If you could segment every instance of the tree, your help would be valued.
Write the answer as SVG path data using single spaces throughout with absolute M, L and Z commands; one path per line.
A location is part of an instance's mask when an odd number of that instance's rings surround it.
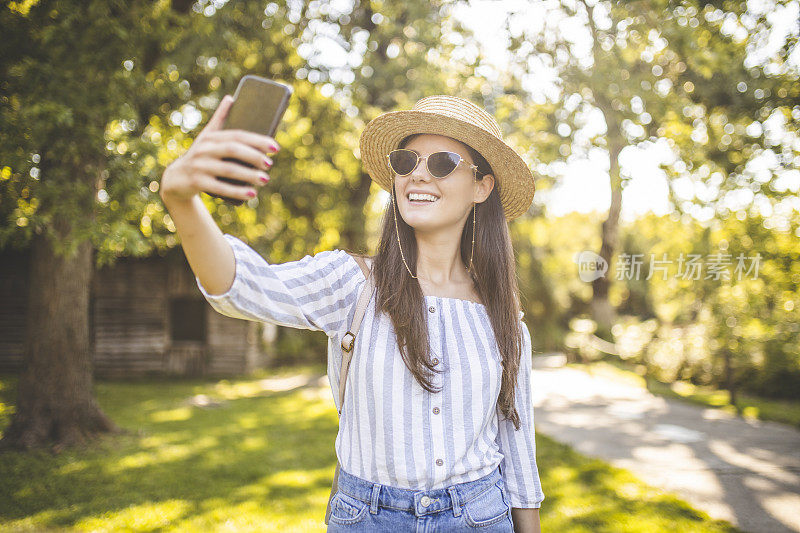
M 552 131 L 566 138 L 558 151 L 543 151 L 553 160 L 600 148 L 608 152 L 611 205 L 601 228 L 600 254 L 610 265 L 619 245 L 619 218 L 623 191 L 630 177 L 620 166 L 619 155 L 626 148 L 667 142 L 676 160 L 662 165 L 668 180 L 671 204 L 676 211 L 702 216 L 701 210 L 718 207 L 723 216 L 726 194 L 746 189 L 777 200 L 782 195 L 772 187 L 776 173 L 757 181 L 746 168 L 749 162 L 769 149 L 761 124 L 780 102 L 782 116 L 790 116 L 788 105 L 797 99 L 796 74 L 774 66 L 772 76 L 762 76 L 763 65 L 748 64 L 747 53 L 756 35 L 766 32 L 764 18 L 745 13 L 746 6 L 725 2 L 725 11 L 716 7 L 717 3 L 679 2 L 632 2 L 579 0 L 559 2 L 544 14 L 542 26 L 514 34 L 511 46 L 520 69 L 531 72 L 530 65 L 544 64 L 553 70 L 558 95 L 551 102 L 530 111 L 535 115 L 550 111 Z M 609 337 L 615 313 L 608 298 L 611 279 L 603 276 L 593 282 L 592 313 L 601 336 Z M 689 179 L 717 192 L 715 198 L 686 197 L 679 185 Z M 592 113 L 602 117 L 606 130 L 599 133 L 584 132 Z M 791 161 L 794 155 L 788 138 L 784 145 L 783 161 Z
M 105 160 L 104 129 L 118 102 L 115 92 L 123 89 L 115 75 L 127 43 L 121 37 L 142 12 L 139 6 L 121 2 L 93 2 L 79 10 L 70 2 L 44 1 L 21 5 L 13 3 L 2 8 L 0 20 L 6 36 L 2 46 L 2 113 L 0 117 L 0 150 L 4 163 L 3 215 L 14 224 L 2 228 L 0 244 L 28 242 L 31 252 L 29 303 L 24 346 L 24 368 L 20 379 L 16 413 L 1 442 L 3 447 L 30 448 L 54 441 L 54 450 L 84 442 L 95 433 L 120 429 L 104 415 L 92 396 L 89 327 L 89 290 L 94 265 L 91 238 L 95 219 L 94 204 Z
M 321 21 L 304 38 L 311 76 L 321 84 L 328 83 L 336 89 L 336 97 L 352 121 L 348 136 L 352 143 L 348 148 L 357 154 L 359 134 L 368 121 L 381 113 L 399 108 L 410 108 L 416 100 L 431 94 L 452 93 L 474 75 L 468 64 L 460 71 L 448 61 L 455 47 L 448 37 L 462 29 L 449 14 L 455 2 L 451 0 L 419 0 L 397 3 L 356 0 L 348 13 L 335 12 L 331 6 L 324 6 L 324 12 L 310 13 L 311 17 L 319 16 Z M 366 246 L 367 224 L 364 208 L 369 199 L 372 183 L 370 176 L 358 165 L 347 177 L 349 187 L 339 190 L 341 203 L 350 207 L 341 221 L 342 244 L 352 249 L 362 249 Z M 323 51 L 318 44 L 314 47 L 311 43 L 320 36 L 326 36 L 329 42 L 333 38 L 343 54 L 347 54 L 348 60 L 344 65 L 327 64 L 315 57 Z
M 121 430 L 102 413 L 92 395 L 91 345 L 89 335 L 89 290 L 95 265 L 112 262 L 117 255 L 144 255 L 177 244 L 168 233 L 171 222 L 158 206 L 156 177 L 163 169 L 162 163 L 178 143 L 161 144 L 163 127 L 177 106 L 193 93 L 176 65 L 192 65 L 197 78 L 205 76 L 205 87 L 216 92 L 222 80 L 197 61 L 216 24 L 234 27 L 243 11 L 230 9 L 231 17 L 212 21 L 188 1 L 154 4 L 149 2 L 93 1 L 76 6 L 73 2 L 46 0 L 26 4 L 10 3 L 0 9 L 0 23 L 3 27 L 0 138 L 2 159 L 0 212 L 6 222 L 0 228 L 0 246 L 31 247 L 31 272 L 23 371 L 20 378 L 16 413 L 1 442 L 3 447 L 25 449 L 52 444 L 54 450 L 83 443 L 99 433 Z M 224 32 L 234 52 L 250 53 L 233 30 Z M 260 43 L 274 41 L 262 31 L 258 36 Z M 238 72 L 225 72 L 229 87 Z M 231 62 L 249 63 L 239 55 L 232 54 Z M 291 50 L 282 38 L 275 47 Z M 282 26 L 273 32 L 283 36 Z

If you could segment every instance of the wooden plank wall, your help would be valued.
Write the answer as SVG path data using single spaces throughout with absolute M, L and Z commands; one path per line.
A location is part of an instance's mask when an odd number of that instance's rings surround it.
M 162 257 L 155 256 L 148 258 L 122 258 L 112 266 L 97 270 L 93 280 L 93 305 L 92 314 L 95 336 L 94 368 L 96 376 L 105 378 L 154 375 L 163 373 L 163 357 L 169 345 L 169 332 L 166 319 L 168 305 L 167 280 L 167 264 Z
M 104 378 L 144 377 L 150 375 L 178 374 L 223 376 L 241 374 L 266 365 L 267 359 L 261 347 L 259 336 L 263 330 L 259 323 L 230 318 L 217 313 L 205 300 L 197 287 L 195 278 L 181 250 L 174 250 L 165 257 L 156 255 L 145 258 L 120 258 L 115 264 L 97 270 L 91 286 L 90 323 L 93 334 L 95 376 Z M 20 372 L 28 281 L 28 250 L 0 252 L 0 372 Z M 170 298 L 194 298 L 206 311 L 206 341 L 183 341 L 172 343 L 169 307 Z
M 204 304 L 206 308 L 206 361 L 204 373 L 211 376 L 220 376 L 246 373 L 252 369 L 247 366 L 247 355 L 250 345 L 251 338 L 248 332 L 255 327 L 256 323 L 224 316 L 217 312 L 207 303 L 198 289 L 194 274 L 184 256 L 181 252 L 170 257 L 168 269 L 169 276 L 168 289 L 170 297 L 192 297 L 199 298 Z
M 27 250 L 17 251 L 10 248 L 0 252 L 0 372 L 14 373 L 21 370 L 24 333 L 28 284 L 29 260 L 29 254 Z

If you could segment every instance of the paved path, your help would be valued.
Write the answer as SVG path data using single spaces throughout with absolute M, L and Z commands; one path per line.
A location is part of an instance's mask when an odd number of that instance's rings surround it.
M 778 423 L 743 420 L 721 411 L 654 396 L 647 390 L 615 379 L 593 376 L 584 371 L 565 368 L 536 368 L 533 375 L 535 422 L 537 430 L 588 455 L 598 457 L 631 471 L 646 483 L 672 492 L 715 518 L 727 520 L 746 531 L 757 533 L 800 532 L 800 431 Z

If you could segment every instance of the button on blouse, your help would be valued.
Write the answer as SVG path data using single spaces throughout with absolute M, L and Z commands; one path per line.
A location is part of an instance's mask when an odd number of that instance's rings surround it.
M 424 390 L 403 363 L 390 317 L 384 313 L 375 313 L 375 297 L 370 302 L 354 345 L 343 406 L 339 405 L 339 375 L 342 359 L 341 341 L 352 321 L 358 296 L 366 280 L 356 260 L 342 249 L 324 251 L 282 264 L 269 264 L 262 256 L 238 238 L 224 234 L 234 253 L 236 268 L 233 284 L 225 294 L 210 295 L 196 278 L 201 293 L 216 311 L 228 317 L 325 332 L 328 337 L 328 376 L 335 406 L 342 411 L 334 450 L 344 470 L 368 481 L 413 490 L 431 490 L 481 478 L 500 466 L 513 508 L 539 508 L 544 498 L 537 467 L 532 390 L 531 338 L 526 324 L 520 319 L 523 348 L 515 394 L 521 426 L 518 432 L 497 408 L 502 369 L 501 358 L 485 306 L 474 301 L 425 295 L 430 348 L 435 366 L 442 363 L 432 380 L 438 394 Z

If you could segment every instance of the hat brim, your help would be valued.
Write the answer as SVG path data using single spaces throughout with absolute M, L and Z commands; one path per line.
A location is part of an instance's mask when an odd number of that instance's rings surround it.
M 401 110 L 382 114 L 368 123 L 360 136 L 360 150 L 363 167 L 373 180 L 385 190 L 391 192 L 392 175 L 386 160 L 386 155 L 392 150 L 397 148 L 401 140 L 411 134 L 434 134 L 448 136 L 466 144 L 479 152 L 491 166 L 500 194 L 500 199 L 506 218 L 511 220 L 526 212 L 532 202 L 535 191 L 534 178 L 529 168 L 522 158 L 509 146 L 492 134 L 470 123 L 436 113 L 411 110 Z

